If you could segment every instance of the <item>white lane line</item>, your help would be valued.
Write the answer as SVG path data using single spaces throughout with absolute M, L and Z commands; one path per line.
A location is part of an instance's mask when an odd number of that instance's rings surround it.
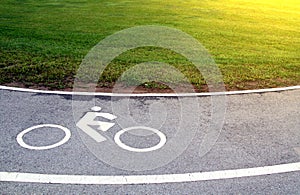
M 99 96 L 120 97 L 188 97 L 205 96 L 209 96 L 230 95 L 235 95 L 246 94 L 257 93 L 276 92 L 300 89 L 300 85 L 298 86 L 294 86 L 279 88 L 259 89 L 255 90 L 251 90 L 231 91 L 219 92 L 197 93 L 177 93 L 179 94 L 173 93 L 144 93 L 140 94 L 120 93 L 113 93 L 91 92 L 78 92 L 58 91 L 54 91 L 38 90 L 22 88 L 11 87 L 3 86 L 0 85 L 0 89 L 5 90 L 17 91 L 21 92 L 40 93 L 46 94 L 67 95 L 74 95 L 95 96 Z
M 155 184 L 168 183 L 187 182 L 204 181 L 213 180 L 228 179 L 237 178 L 266 175 L 300 171 L 300 162 L 296 163 L 293 163 L 277 165 L 260 167 L 241 169 L 231 170 L 227 170 L 208 172 L 201 172 L 178 174 L 152 175 L 147 175 L 109 176 L 76 175 L 65 175 L 45 174 L 29 173 L 7 172 L 0 172 L 0 181 L 20 182 L 43 183 L 70 184 L 105 184 L 109 185 L 132 184 Z

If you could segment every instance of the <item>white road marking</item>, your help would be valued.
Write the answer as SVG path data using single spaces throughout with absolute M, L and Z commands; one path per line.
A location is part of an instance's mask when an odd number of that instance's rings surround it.
M 0 89 L 7 90 L 23 92 L 36 93 L 50 94 L 59 95 L 75 95 L 94 96 L 98 96 L 119 97 L 189 97 L 206 96 L 210 96 L 231 95 L 235 95 L 246 94 L 257 93 L 276 92 L 292 90 L 300 89 L 300 86 L 294 86 L 279 88 L 259 89 L 255 90 L 251 90 L 231 91 L 219 92 L 197 93 L 177 93 L 179 94 L 173 93 L 145 93 L 141 94 L 119 93 L 113 93 L 91 92 L 77 92 L 57 91 L 35 90 L 31 89 L 21 88 L 2 86 L 0 84 Z
M 98 117 L 102 117 L 111 120 L 116 119 L 117 117 L 109 113 L 88 112 L 87 112 L 77 123 L 76 126 L 78 127 L 84 132 L 92 138 L 97 142 L 102 142 L 106 140 L 108 140 L 94 129 L 90 127 L 91 125 L 96 126 L 98 126 L 97 130 L 106 131 L 115 125 L 115 123 L 106 122 L 98 121 L 94 120 Z
M 65 143 L 70 139 L 71 135 L 71 134 L 70 130 L 65 127 L 59 125 L 51 124 L 43 124 L 41 125 L 37 125 L 26 129 L 19 133 L 16 138 L 19 145 L 25 148 L 33 150 L 45 150 L 54 148 L 59 146 Z M 57 128 L 63 130 L 65 134 L 65 136 L 63 139 L 56 143 L 51 145 L 45 146 L 32 146 L 25 143 L 23 139 L 23 136 L 27 133 L 35 129 L 42 128 L 44 127 L 46 127 Z
M 115 137 L 114 138 L 115 143 L 120 147 L 126 150 L 134 152 L 147 152 L 154 151 L 164 146 L 166 142 L 166 137 L 163 133 L 156 129 L 148 127 L 142 126 L 135 126 L 137 127 L 132 127 L 126 128 L 116 133 Z M 131 147 L 125 144 L 120 140 L 120 136 L 124 133 L 128 131 L 134 130 L 137 129 L 142 129 L 154 132 L 156 134 L 160 137 L 160 142 L 156 145 L 152 147 L 146 148 L 137 148 Z
M 152 175 L 144 175 L 104 176 L 80 175 L 65 175 L 45 174 L 29 173 L 7 172 L 0 172 L 0 181 L 19 182 L 42 183 L 70 184 L 105 184 L 109 185 L 132 184 L 155 184 L 168 183 L 189 182 L 202 181 L 215 180 L 248 177 L 254 176 L 258 176 L 291 172 L 300 171 L 300 162 L 296 162 L 298 163 L 293 163 L 277 165 L 242 169 L 231 170 L 227 170 L 208 172 L 201 172 L 178 174 Z
M 95 106 L 91 108 L 91 110 L 97 112 L 101 111 L 102 108 L 97 106 Z

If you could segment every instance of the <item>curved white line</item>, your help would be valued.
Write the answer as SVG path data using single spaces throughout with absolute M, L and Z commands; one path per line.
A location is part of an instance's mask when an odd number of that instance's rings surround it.
M 206 96 L 210 96 L 231 95 L 235 95 L 246 94 L 257 93 L 276 92 L 300 89 L 300 85 L 280 88 L 259 89 L 255 90 L 248 90 L 234 91 L 216 92 L 194 93 L 177 93 L 179 94 L 171 93 L 148 93 L 134 94 L 118 93 L 90 92 L 78 92 L 58 91 L 54 91 L 38 90 L 22 88 L 13 87 L 1 86 L 0 84 L 0 90 L 6 90 L 23 92 L 36 93 L 48 94 L 61 95 L 74 95 L 95 96 L 99 96 L 120 97 L 187 97 Z
M 137 152 L 147 152 L 154 151 L 164 146 L 167 140 L 165 135 L 163 133 L 156 129 L 148 127 L 142 126 L 133 126 L 135 127 L 131 127 L 123 129 L 115 134 L 114 139 L 115 143 L 120 147 L 123 149 L 130 151 Z M 151 131 L 159 136 L 160 140 L 160 142 L 156 145 L 151 147 L 145 148 L 137 148 L 131 147 L 122 142 L 120 138 L 121 135 L 128 131 L 134 130 L 137 129 L 142 129 L 146 130 Z
M 226 170 L 210 172 L 201 172 L 178 174 L 152 175 L 134 175 L 103 176 L 81 175 L 65 175 L 45 174 L 29 173 L 7 172 L 0 172 L 0 181 L 21 182 L 44 183 L 69 184 L 92 184 L 97 185 L 104 184 L 108 185 L 145 184 L 153 184 L 170 183 L 187 182 L 204 181 L 213 180 L 228 179 L 246 177 L 267 175 L 291 172 L 300 171 L 300 162 L 296 162 L 298 163 L 293 163 L 277 165 L 242 169 L 230 170 Z
M 33 150 L 46 150 L 54 148 L 62 145 L 68 141 L 70 139 L 71 135 L 71 131 L 67 128 L 60 125 L 52 124 L 41 124 L 43 125 L 39 125 L 33 126 L 24 130 L 18 134 L 16 139 L 18 143 L 21 147 Z M 39 128 L 43 128 L 44 127 L 50 127 L 60 129 L 63 131 L 64 131 L 65 135 L 63 139 L 56 143 L 46 146 L 33 146 L 29 145 L 24 142 L 23 137 L 24 135 L 31 131 Z

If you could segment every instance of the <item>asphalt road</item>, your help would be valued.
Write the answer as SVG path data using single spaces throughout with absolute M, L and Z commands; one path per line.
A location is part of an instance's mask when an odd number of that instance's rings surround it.
M 1 142 L 0 169 L 1 173 L 34 173 L 46 175 L 64 175 L 111 176 L 113 181 L 113 176 L 150 175 L 162 175 L 213 172 L 223 170 L 236 170 L 259 167 L 296 163 L 300 162 L 300 90 L 257 94 L 233 95 L 226 96 L 226 112 L 217 116 L 218 123 L 222 128 L 219 134 L 210 135 L 208 129 L 215 120 L 212 113 L 211 97 L 146 97 L 124 98 L 97 97 L 92 104 L 102 108 L 101 112 L 113 114 L 117 117 L 112 128 L 100 133 L 112 143 L 113 137 L 119 130 L 134 126 L 148 126 L 155 129 L 159 129 L 166 137 L 166 144 L 149 155 L 145 152 L 138 153 L 136 157 L 134 152 L 116 149 L 116 144 L 105 145 L 105 141 L 98 143 L 75 125 L 91 108 L 91 97 L 84 97 L 73 100 L 71 95 L 58 95 L 0 90 L 0 136 Z M 164 182 L 153 183 L 149 180 L 141 184 L 108 184 L 80 184 L 70 184 L 66 178 L 63 183 L 41 183 L 6 181 L 2 174 L 0 178 L 0 188 L 1 194 L 38 194 L 42 193 L 61 194 L 80 194 L 84 193 L 111 194 L 262 194 L 298 194 L 300 190 L 300 171 L 283 171 L 284 173 L 239 177 L 227 179 L 208 179 L 204 181 Z M 58 147 L 44 150 L 35 150 L 22 147 L 16 138 L 25 129 L 42 124 L 56 124 L 68 128 L 71 133 L 70 139 Z M 34 129 L 21 137 L 25 144 L 37 147 L 54 144 L 65 137 L 64 132 L 57 128 L 47 128 Z M 151 134 L 145 139 L 137 134 L 124 133 L 121 141 L 132 148 L 151 148 L 151 146 L 158 145 L 161 140 L 157 135 Z M 204 148 L 202 144 L 206 138 L 211 136 Z M 167 145 L 171 139 L 176 141 L 172 144 Z M 200 152 L 209 149 L 204 155 Z M 114 120 L 104 120 L 108 123 Z M 159 152 L 167 148 L 163 153 Z

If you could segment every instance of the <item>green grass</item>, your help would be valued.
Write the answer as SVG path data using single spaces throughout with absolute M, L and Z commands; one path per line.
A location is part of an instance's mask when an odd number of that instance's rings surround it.
M 162 25 L 179 29 L 195 37 L 211 54 L 222 72 L 227 89 L 245 89 L 300 85 L 300 5 L 298 0 L 189 0 L 185 1 L 167 0 L 163 1 L 153 0 L 144 1 L 130 0 L 35 0 L 2 0 L 0 10 L 0 84 L 42 87 L 46 87 L 50 89 L 60 89 L 72 87 L 73 78 L 82 60 L 92 47 L 107 36 L 124 29 L 140 25 Z M 189 62 L 181 56 L 171 51 L 159 48 L 146 48 L 132 50 L 124 53 L 115 59 L 105 71 L 99 81 L 99 86 L 107 86 L 111 87 L 123 72 L 136 64 L 149 61 L 159 61 L 171 64 L 183 72 L 196 87 L 200 87 L 205 84 L 201 76 Z M 126 77 L 123 81 L 135 85 L 131 78 Z M 151 87 L 158 87 L 154 83 Z

